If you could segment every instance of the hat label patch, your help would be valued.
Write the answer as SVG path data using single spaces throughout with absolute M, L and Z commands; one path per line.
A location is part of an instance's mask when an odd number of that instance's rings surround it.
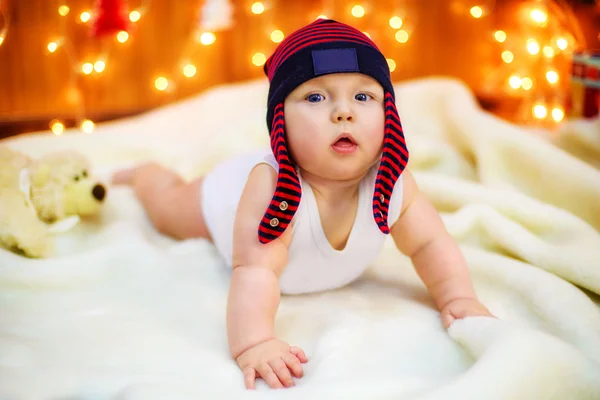
M 319 75 L 342 72 L 360 72 L 357 59 L 356 49 L 352 48 L 344 48 L 340 49 L 335 49 L 313 50 L 312 53 L 313 66 L 315 75 Z

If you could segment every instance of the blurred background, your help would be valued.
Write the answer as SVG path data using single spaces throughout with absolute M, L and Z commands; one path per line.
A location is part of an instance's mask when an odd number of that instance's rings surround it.
M 286 35 L 318 18 L 328 17 L 348 23 L 367 33 L 380 47 L 388 59 L 394 83 L 430 76 L 450 76 L 464 81 L 471 89 L 483 107 L 510 121 L 552 128 L 569 116 L 594 117 L 598 114 L 600 83 L 600 0 L 264 0 L 0 0 L 0 138 L 33 131 L 50 130 L 59 136 L 67 127 L 79 127 L 82 133 L 91 133 L 99 122 L 137 114 L 199 93 L 215 85 L 264 78 L 262 67 L 266 59 Z

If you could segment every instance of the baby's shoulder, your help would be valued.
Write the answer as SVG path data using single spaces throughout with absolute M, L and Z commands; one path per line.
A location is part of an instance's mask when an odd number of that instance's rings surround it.
M 399 181 L 401 180 L 402 187 L 401 200 L 401 213 L 403 213 L 413 200 L 419 189 L 415 180 L 412 174 L 408 168 L 403 171 L 403 172 L 399 179 Z

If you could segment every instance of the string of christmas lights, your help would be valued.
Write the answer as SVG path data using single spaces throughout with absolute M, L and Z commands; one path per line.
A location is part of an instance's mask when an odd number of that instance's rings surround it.
M 562 121 L 565 116 L 565 105 L 567 101 L 567 85 L 563 80 L 568 74 L 573 52 L 579 45 L 584 45 L 584 40 L 576 22 L 569 13 L 569 7 L 559 1 L 543 0 L 532 0 L 521 4 L 517 9 L 517 29 L 512 31 L 499 29 L 492 32 L 493 39 L 499 46 L 499 65 L 491 71 L 487 84 L 490 91 L 501 90 L 508 94 L 522 97 L 523 101 L 519 110 L 520 121 L 529 122 L 533 118 L 538 124 L 552 126 Z M 490 8 L 483 6 L 473 6 L 469 11 L 472 17 L 478 19 L 488 15 Z
M 497 29 L 490 33 L 491 40 L 498 49 L 498 64 L 489 77 L 487 87 L 494 93 L 501 91 L 523 98 L 523 120 L 528 121 L 559 123 L 565 116 L 566 89 L 564 85 L 570 65 L 572 53 L 583 40 L 577 23 L 562 0 L 528 0 L 518 8 L 517 30 Z M 94 122 L 85 118 L 85 105 L 78 86 L 78 78 L 82 75 L 102 74 L 108 66 L 111 47 L 115 43 L 125 44 L 133 33 L 129 26 L 138 23 L 150 10 L 151 0 L 142 0 L 136 9 L 127 10 L 125 0 L 96 0 L 94 9 L 82 11 L 79 15 L 74 16 L 65 0 L 59 0 L 57 10 L 60 19 L 58 33 L 46 46 L 49 55 L 62 49 L 66 52 L 71 68 L 68 84 L 68 97 L 76 110 L 77 123 L 83 132 L 90 133 L 94 130 Z M 183 80 L 195 77 L 199 71 L 193 62 L 194 56 L 202 46 L 210 46 L 216 43 L 218 32 L 232 27 L 233 6 L 229 0 L 199 0 L 197 23 L 184 44 L 179 61 L 173 68 L 170 74 L 155 76 L 152 83 L 155 89 L 160 92 L 173 93 Z M 284 27 L 274 26 L 273 10 L 276 6 L 275 0 L 253 2 L 246 11 L 255 18 L 265 14 L 268 21 L 261 21 L 271 45 L 262 44 L 262 49 L 250 49 L 249 62 L 257 67 L 262 67 L 275 46 L 285 39 Z M 76 52 L 67 32 L 68 18 L 75 18 L 78 23 L 85 24 L 96 39 L 102 39 L 102 51 L 93 59 L 82 60 Z M 336 4 L 334 0 L 322 0 L 319 14 L 311 18 L 355 18 L 358 25 L 368 21 L 374 11 L 369 0 L 348 5 L 345 1 L 344 16 L 336 15 Z M 415 26 L 415 16 L 408 14 L 402 0 L 396 0 L 388 21 L 396 43 L 401 46 L 409 41 Z M 495 5 L 495 0 L 480 0 L 479 4 L 464 9 L 473 19 L 481 19 L 491 15 Z M 5 0 L 0 0 L 0 34 L 0 46 L 6 38 L 10 22 L 3 8 Z M 56 119 L 51 121 L 50 128 L 57 135 L 63 134 L 65 127 L 62 121 Z M 387 61 L 392 73 L 397 70 L 397 63 L 391 56 Z M 98 27 L 99 21 L 106 17 L 109 10 L 112 14 L 103 28 Z M 98 36 L 109 37 L 109 42 Z M 377 34 L 381 35 L 383 31 L 378 29 Z
M 394 37 L 398 43 L 403 44 L 408 41 L 410 35 L 408 30 L 404 29 L 404 18 L 406 17 L 400 6 L 400 1 L 396 1 L 392 16 L 389 19 L 389 26 L 395 30 Z M 323 0 L 320 14 L 315 17 L 315 19 L 324 19 L 335 18 L 335 7 L 334 0 Z M 361 4 L 353 5 L 350 9 L 350 15 L 357 19 L 361 19 L 368 15 L 368 11 L 370 8 L 370 3 L 366 1 Z M 270 6 L 265 4 L 265 2 L 254 2 L 251 6 L 251 12 L 256 15 L 262 15 Z M 252 63 L 256 66 L 260 67 L 265 63 L 267 58 L 264 52 L 257 52 L 252 55 Z M 279 29 L 273 29 L 269 34 L 271 41 L 275 43 L 280 43 L 285 37 L 284 33 Z M 388 64 L 392 73 L 395 71 L 397 66 L 395 60 L 391 58 L 387 58 Z M 371 38 L 371 36 L 366 30 L 364 33 Z
M 110 53 L 110 44 L 105 38 L 116 38 L 117 42 L 122 44 L 127 42 L 130 36 L 128 23 L 137 23 L 148 11 L 152 0 L 142 0 L 139 7 L 129 12 L 124 1 L 118 0 L 96 0 L 95 10 L 85 10 L 75 17 L 78 22 L 85 24 L 90 31 L 92 37 L 102 40 L 102 50 L 97 56 L 95 60 L 83 60 L 78 56 L 68 33 L 68 18 L 72 15 L 70 7 L 61 0 L 57 4 L 57 10 L 59 17 L 59 27 L 57 36 L 47 43 L 46 47 L 49 54 L 53 54 L 63 48 L 66 53 L 70 68 L 68 83 L 67 100 L 76 108 L 76 118 L 77 124 L 84 133 L 92 133 L 95 128 L 94 122 L 89 119 L 85 118 L 85 105 L 78 84 L 78 75 L 102 74 L 106 68 Z M 64 123 L 58 119 L 52 119 L 49 125 L 52 132 L 57 135 L 63 134 L 65 127 Z
M 208 46 L 212 45 L 217 41 L 217 37 L 216 33 L 230 28 L 233 23 L 232 17 L 233 13 L 233 6 L 229 0 L 206 0 L 198 12 L 198 23 L 190 36 L 186 38 L 182 53 L 179 61 L 169 76 L 159 76 L 155 78 L 154 83 L 155 89 L 161 92 L 173 93 L 179 85 L 182 79 L 190 79 L 197 75 L 197 67 L 192 61 L 198 49 L 197 44 Z

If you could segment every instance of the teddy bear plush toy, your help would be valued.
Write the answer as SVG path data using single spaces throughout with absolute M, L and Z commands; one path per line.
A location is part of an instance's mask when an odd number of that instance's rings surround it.
M 54 248 L 54 235 L 67 230 L 79 221 L 79 217 L 92 216 L 100 211 L 106 195 L 106 187 L 90 178 L 89 163 L 84 156 L 76 152 L 61 152 L 51 153 L 36 160 L 0 144 L 0 246 L 32 258 L 40 258 L 50 256 Z

